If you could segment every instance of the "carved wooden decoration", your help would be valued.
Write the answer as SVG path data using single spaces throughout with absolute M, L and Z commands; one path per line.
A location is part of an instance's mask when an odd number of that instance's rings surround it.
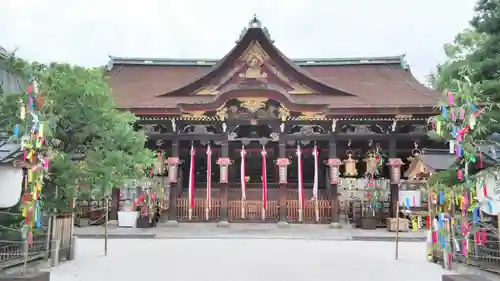
M 363 160 L 366 164 L 366 173 L 372 175 L 372 176 L 380 174 L 379 173 L 377 165 L 377 159 L 375 154 L 373 153 L 369 153 L 367 157 Z
M 182 118 L 195 119 L 206 119 L 209 117 L 205 115 L 205 111 L 190 111 L 192 112 L 187 112 L 182 114 L 181 116 Z
M 343 161 L 342 160 L 342 165 L 344 165 L 345 169 L 344 176 L 349 177 L 356 177 L 358 174 L 358 172 L 356 168 L 356 162 L 358 161 L 352 158 L 353 156 L 352 152 L 348 152 L 347 154 L 348 158 Z
M 218 109 L 215 115 L 220 121 L 225 121 L 228 117 L 227 110 L 228 110 L 226 106 L 221 107 L 219 110 Z
M 297 120 L 324 120 L 326 119 L 326 115 L 319 112 L 304 112 L 299 116 L 298 115 Z
M 241 103 L 241 107 L 248 110 L 249 112 L 254 113 L 258 111 L 258 110 L 266 107 L 266 105 L 265 103 L 267 102 L 268 98 L 258 98 L 250 99 L 240 98 L 238 99 Z
M 284 107 L 282 106 L 281 105 L 278 109 L 278 115 L 282 122 L 288 121 L 287 120 L 290 116 L 290 111 Z
M 268 56 L 256 42 L 248 48 L 243 57 L 247 67 L 246 71 L 240 73 L 240 77 L 244 78 L 255 79 L 263 79 L 267 77 L 267 73 L 263 72 L 262 67 L 265 60 Z

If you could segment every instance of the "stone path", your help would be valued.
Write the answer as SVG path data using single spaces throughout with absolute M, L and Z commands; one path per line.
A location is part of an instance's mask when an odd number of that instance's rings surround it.
M 439 266 L 426 262 L 425 243 L 400 243 L 400 260 L 394 260 L 394 244 L 382 242 L 297 240 L 217 239 L 117 239 L 109 241 L 108 256 L 103 257 L 103 240 L 87 239 L 78 239 L 77 257 L 74 261 L 65 263 L 52 270 L 51 281 L 84 281 L 113 280 L 122 281 L 155 280 L 196 281 L 201 280 L 212 281 L 265 281 L 269 280 L 302 281 L 310 280 L 321 281 L 337 280 L 354 281 L 387 281 L 394 280 L 417 281 L 440 281 L 443 271 Z
M 294 239 L 335 240 L 384 241 L 395 241 L 395 233 L 388 232 L 386 229 L 368 230 L 354 229 L 332 229 L 327 225 L 295 225 L 291 224 L 284 228 L 279 227 L 275 224 L 248 224 L 238 223 L 232 224 L 228 227 L 219 227 L 215 224 L 206 223 L 185 223 L 180 224 L 176 227 L 159 227 L 147 229 L 140 229 L 109 227 L 108 231 L 110 239 L 133 239 L 137 238 L 150 239 L 154 238 L 161 239 L 218 239 L 222 238 L 229 239 Z M 102 238 L 104 233 L 104 226 L 90 226 L 92 227 L 75 228 L 76 235 L 81 238 Z M 418 242 L 425 241 L 426 236 L 424 231 L 412 232 L 399 233 L 400 241 L 405 242 Z

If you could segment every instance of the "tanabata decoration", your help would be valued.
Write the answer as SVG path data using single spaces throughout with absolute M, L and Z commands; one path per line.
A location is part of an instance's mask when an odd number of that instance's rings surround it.
M 40 111 L 43 105 L 43 97 L 39 92 L 39 86 L 37 80 L 33 75 L 29 75 L 25 94 L 25 98 L 20 100 L 19 105 L 20 123 L 15 125 L 13 130 L 14 138 L 20 141 L 22 153 L 22 159 L 25 169 L 25 176 L 22 199 L 21 212 L 28 230 L 27 237 L 28 243 L 32 244 L 32 228 L 41 228 L 42 208 L 42 203 L 40 195 L 42 191 L 44 176 L 49 167 L 49 159 L 44 145 L 45 141 L 44 131 L 48 128 L 42 120 L 42 116 Z
M 474 104 L 470 98 L 448 91 L 447 96 L 448 103 L 441 106 L 441 115 L 433 119 L 431 123 L 437 135 L 449 140 L 449 152 L 457 157 L 457 161 L 460 165 L 457 170 L 457 180 L 461 183 L 458 188 L 454 188 L 441 185 L 430 191 L 429 197 L 436 207 L 438 223 L 437 228 L 432 229 L 433 244 L 438 244 L 442 250 L 446 249 L 451 254 L 455 247 L 462 256 L 467 257 L 470 248 L 469 241 L 472 237 L 477 245 L 484 245 L 486 241 L 486 230 L 480 226 L 480 210 L 475 196 L 476 184 L 469 178 L 469 171 L 472 165 L 476 164 L 478 168 L 483 168 L 482 154 L 474 142 L 473 138 L 468 136 L 476 128 L 477 122 L 484 110 Z M 455 241 L 456 245 L 447 244 L 451 230 L 460 238 Z M 429 216 L 427 225 L 431 227 L 431 219 Z M 479 155 L 479 162 L 477 163 L 476 155 Z M 444 131 L 449 130 L 449 135 Z

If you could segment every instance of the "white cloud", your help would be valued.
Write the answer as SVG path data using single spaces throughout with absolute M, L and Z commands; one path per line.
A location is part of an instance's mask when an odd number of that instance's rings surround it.
M 242 29 L 255 13 L 269 30 L 277 45 L 289 57 L 342 57 L 399 55 L 407 52 L 409 63 L 420 80 L 443 58 L 442 46 L 453 39 L 456 33 L 466 27 L 473 14 L 474 0 L 398 0 L 343 0 L 264 0 L 242 1 L 216 0 L 211 1 L 193 0 L 151 0 L 129 1 L 107 0 L 3 0 L 0 12 L 0 45 L 10 49 L 18 46 L 20 55 L 27 58 L 45 61 L 58 60 L 89 66 L 106 64 L 108 53 L 118 56 L 216 58 L 221 57 L 230 50 Z

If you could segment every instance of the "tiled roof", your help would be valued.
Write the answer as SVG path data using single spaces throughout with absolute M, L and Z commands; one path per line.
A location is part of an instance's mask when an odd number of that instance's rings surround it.
M 7 163 L 11 163 L 18 158 L 21 152 L 21 146 L 8 141 L 7 139 L 0 139 L 0 163 L 3 164 Z
M 110 82 L 118 107 L 127 109 L 142 108 L 177 108 L 179 104 L 192 104 L 209 103 L 215 96 L 202 96 L 192 95 L 193 90 L 221 80 L 221 77 L 230 72 L 239 56 L 254 42 L 258 42 L 274 62 L 278 64 L 284 73 L 318 86 L 326 91 L 339 93 L 330 95 L 322 92 L 312 95 L 290 95 L 291 102 L 310 105 L 327 104 L 332 108 L 397 108 L 401 107 L 432 108 L 437 102 L 440 95 L 417 81 L 404 61 L 404 56 L 372 58 L 322 59 L 289 59 L 280 52 L 260 28 L 250 28 L 234 48 L 222 60 L 204 59 L 163 59 L 111 57 L 109 68 Z

